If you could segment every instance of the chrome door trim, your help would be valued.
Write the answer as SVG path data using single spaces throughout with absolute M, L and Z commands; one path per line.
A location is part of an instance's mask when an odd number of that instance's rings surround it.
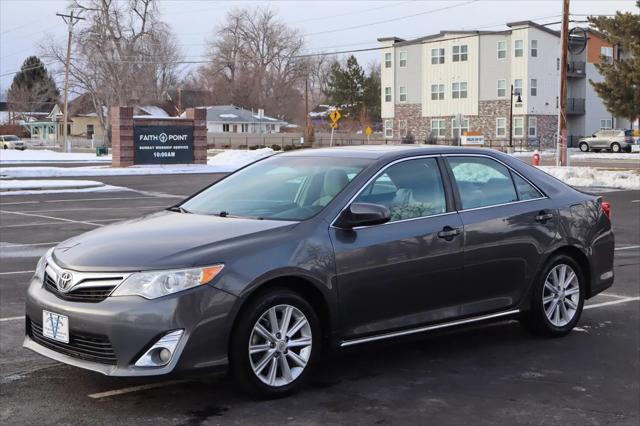
M 364 183 L 356 193 L 343 207 L 330 223 L 330 228 L 339 229 L 344 229 L 334 226 L 335 222 L 342 213 L 346 210 L 368 185 L 381 175 L 385 170 L 394 165 L 402 162 L 425 158 L 434 158 L 441 157 L 441 154 L 427 154 L 423 155 L 420 155 L 402 158 L 393 161 L 385 165 L 381 168 L 369 179 Z M 350 230 L 355 230 L 375 226 L 381 226 L 414 220 L 458 213 L 455 211 L 447 212 L 437 214 L 389 222 L 379 225 L 371 225 L 352 228 Z M 441 175 L 442 183 L 444 190 L 444 176 Z
M 442 323 L 417 328 L 382 334 L 356 339 L 342 341 L 339 347 L 345 347 L 381 340 L 419 333 L 434 330 L 456 326 L 496 318 L 507 316 L 519 313 L 520 309 L 511 310 L 495 313 Z

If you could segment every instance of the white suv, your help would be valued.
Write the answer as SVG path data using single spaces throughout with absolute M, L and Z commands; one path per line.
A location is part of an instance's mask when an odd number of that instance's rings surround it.
M 591 150 L 610 150 L 616 153 L 623 151 L 631 152 L 631 147 L 634 143 L 633 130 L 607 129 L 598 131 L 591 136 L 579 139 L 579 149 L 583 152 L 587 152 Z
M 26 147 L 24 143 L 18 136 L 12 135 L 0 135 L 0 149 L 12 149 L 25 150 Z

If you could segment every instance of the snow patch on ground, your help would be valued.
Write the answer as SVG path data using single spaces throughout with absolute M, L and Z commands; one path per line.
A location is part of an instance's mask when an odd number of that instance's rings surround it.
M 0 167 L 0 177 L 5 178 L 65 177 L 97 176 L 132 175 L 188 174 L 193 173 L 223 173 L 232 172 L 256 160 L 272 155 L 274 151 L 270 148 L 264 148 L 255 150 L 244 151 L 238 150 L 228 150 L 209 158 L 207 165 L 198 165 L 194 164 L 184 165 L 157 165 L 135 166 L 123 168 L 113 168 L 109 166 L 58 167 Z
M 50 186 L 51 189 L 36 189 L 35 187 L 31 189 L 22 189 L 8 190 L 0 189 L 0 194 L 3 198 L 8 196 L 27 195 L 57 194 L 74 193 L 104 192 L 131 191 L 129 188 L 107 185 L 98 182 L 101 186 L 92 186 L 80 188 L 76 186 L 65 189 L 60 189 L 60 186 Z M 62 181 L 48 181 L 53 183 L 57 183 Z M 1 183 L 5 181 L 0 181 Z
M 99 157 L 92 153 L 69 153 L 57 152 L 50 150 L 33 150 L 27 149 L 23 151 L 13 150 L 0 150 L 0 164 L 31 163 L 70 162 L 111 162 L 112 158 L 111 155 L 103 156 Z
M 579 152 L 577 153 L 571 153 L 570 158 L 575 160 L 594 159 L 629 160 L 633 160 L 640 161 L 640 153 L 625 153 L 595 152 L 583 153 Z
M 609 170 L 591 167 L 569 167 L 543 166 L 538 168 L 551 175 L 565 183 L 572 186 L 583 187 L 605 187 L 627 189 L 640 189 L 640 172 L 629 170 L 620 171 L 616 170 Z
M 104 183 L 96 181 L 84 180 L 0 180 L 0 191 L 9 191 L 17 189 L 29 190 L 33 189 L 48 188 L 64 189 L 67 188 L 83 188 L 104 186 Z

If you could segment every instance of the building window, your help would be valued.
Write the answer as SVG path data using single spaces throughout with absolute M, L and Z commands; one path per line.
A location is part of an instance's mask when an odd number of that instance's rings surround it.
M 454 62 L 458 62 L 467 61 L 468 57 L 468 46 L 466 45 L 455 45 L 452 49 L 453 54 L 452 61 Z
M 432 136 L 437 137 L 445 137 L 446 123 L 444 119 L 433 119 L 435 120 L 431 120 L 431 128 Z
M 385 87 L 385 102 L 391 102 L 392 100 L 392 96 L 391 87 Z
M 445 96 L 444 90 L 444 84 L 435 84 L 431 85 L 431 99 L 434 100 L 444 100 Z
M 392 138 L 393 136 L 393 120 L 385 120 L 384 123 L 385 138 Z
M 520 95 L 522 95 L 522 83 L 523 83 L 522 79 L 515 79 L 514 82 L 514 94 L 515 96 Z
M 537 96 L 537 79 L 531 79 L 530 82 L 530 95 L 533 96 Z
M 87 124 L 86 127 L 86 133 L 87 139 L 92 139 L 94 134 L 94 125 L 92 124 Z
M 506 80 L 502 79 L 498 80 L 497 81 L 497 97 L 502 98 L 506 97 Z
M 456 83 L 452 83 L 452 98 L 455 99 L 466 99 L 467 97 L 467 82 L 454 82 Z
M 398 124 L 399 134 L 400 137 L 405 137 L 407 134 L 407 120 L 398 120 Z
M 528 124 L 528 136 L 531 137 L 536 137 L 537 135 L 537 117 L 529 117 Z
M 538 41 L 536 40 L 531 40 L 530 43 L 530 56 L 533 57 L 537 57 L 538 55 Z
M 601 56 L 605 57 L 604 58 L 603 61 L 609 64 L 613 62 L 613 47 L 607 47 L 603 46 L 602 48 L 601 46 Z
M 407 66 L 407 62 L 408 54 L 406 51 L 403 51 L 399 52 L 399 67 L 403 68 Z
M 406 102 L 407 100 L 407 90 L 405 86 L 400 86 L 399 91 L 399 101 L 402 102 Z
M 523 40 L 515 40 L 514 49 L 514 56 L 517 57 L 523 57 L 524 49 L 523 44 Z
M 463 118 L 459 124 L 458 121 L 455 117 L 453 120 L 452 118 L 452 135 L 453 139 L 457 139 L 459 136 L 463 136 L 465 133 L 469 131 L 469 119 L 467 118 Z
M 241 130 L 243 133 L 247 133 L 248 131 L 248 126 L 249 128 L 248 124 L 242 124 L 241 126 Z
M 229 132 L 229 129 L 230 127 L 228 123 L 224 123 L 222 126 L 223 133 L 224 132 Z
M 506 41 L 498 41 L 497 44 L 497 55 L 498 59 L 505 59 L 506 57 L 507 49 L 506 45 Z
M 390 53 L 385 53 L 384 58 L 385 68 L 391 68 L 392 66 L 392 54 Z
M 431 63 L 434 64 L 444 64 L 445 62 L 445 49 L 443 48 L 433 48 L 435 49 L 431 49 Z
M 505 137 L 506 135 L 506 118 L 501 117 L 503 118 L 497 118 L 496 121 L 496 136 L 499 137 Z
M 523 117 L 515 117 L 513 120 L 514 124 L 513 135 L 516 137 L 522 137 L 523 135 L 524 120 Z
M 600 128 L 601 130 L 612 129 L 612 119 L 601 119 L 600 122 Z

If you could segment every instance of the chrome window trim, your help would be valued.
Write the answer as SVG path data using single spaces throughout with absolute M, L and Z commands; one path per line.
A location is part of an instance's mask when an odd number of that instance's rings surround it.
M 118 286 L 121 283 L 131 275 L 131 273 L 109 273 L 87 272 L 80 272 L 63 268 L 56 264 L 51 257 L 48 257 L 45 269 L 46 274 L 50 276 L 54 281 L 57 290 L 63 293 L 67 293 L 82 288 L 89 288 L 102 287 L 110 285 Z M 64 272 L 71 272 L 73 279 L 71 285 L 66 290 L 61 290 L 58 286 L 58 276 Z
M 345 229 L 333 225 L 338 218 L 353 202 L 365 189 L 368 185 L 380 176 L 385 170 L 394 165 L 402 162 L 419 159 L 428 158 L 436 158 L 441 157 L 441 154 L 427 154 L 423 155 L 413 156 L 395 160 L 385 165 L 379 170 L 368 180 L 363 184 L 357 192 L 344 206 L 331 222 L 330 227 L 331 228 L 343 230 Z M 351 230 L 354 230 L 366 228 L 374 226 L 382 226 L 432 217 L 434 217 L 458 213 L 454 211 L 451 212 L 447 212 L 407 219 L 403 219 L 395 221 L 390 221 L 380 225 L 370 225 L 351 228 Z M 442 175 L 439 170 L 441 179 L 445 179 Z M 445 185 L 443 180 L 443 190 L 445 190 Z
M 341 348 L 364 343 L 391 338 L 414 334 L 422 332 L 434 330 L 456 326 L 505 316 L 512 315 L 519 313 L 519 308 L 506 311 L 484 315 L 458 320 L 410 329 L 389 333 L 385 333 L 367 337 L 343 341 L 339 344 Z

